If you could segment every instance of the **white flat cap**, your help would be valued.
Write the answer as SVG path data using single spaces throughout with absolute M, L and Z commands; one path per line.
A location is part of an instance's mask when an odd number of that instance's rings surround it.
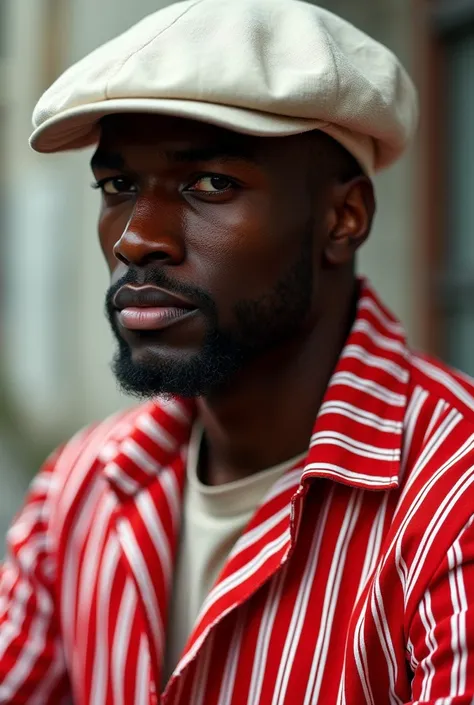
M 397 58 L 385 47 L 337 16 L 314 5 L 298 0 L 189 0 L 173 4 L 147 17 L 123 34 L 100 47 L 67 70 L 44 94 L 34 110 L 31 146 L 39 152 L 52 152 L 84 147 L 96 143 L 100 133 L 99 119 L 113 113 L 155 113 L 199 120 L 238 132 L 262 136 L 285 136 L 319 129 L 331 135 L 351 152 L 369 174 L 389 165 L 402 154 L 416 129 L 418 114 L 416 89 Z

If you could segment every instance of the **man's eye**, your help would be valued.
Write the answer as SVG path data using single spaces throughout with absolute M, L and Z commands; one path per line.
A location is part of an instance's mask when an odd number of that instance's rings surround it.
M 201 177 L 192 184 L 187 190 L 190 191 L 209 194 L 219 194 L 230 190 L 236 185 L 234 181 L 228 177 L 216 175 L 209 175 Z
M 110 195 L 114 195 L 128 193 L 136 193 L 137 188 L 133 181 L 124 177 L 107 177 L 96 182 L 93 187 L 101 190 L 105 194 Z

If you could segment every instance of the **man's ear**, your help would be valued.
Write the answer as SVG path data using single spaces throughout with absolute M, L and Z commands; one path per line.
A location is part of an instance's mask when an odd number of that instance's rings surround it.
M 333 192 L 333 205 L 331 210 L 328 236 L 326 245 L 324 249 L 324 255 L 327 263 L 333 266 L 341 266 L 352 260 L 357 250 L 369 236 L 376 208 L 374 189 L 371 180 L 365 176 L 359 176 L 349 182 L 335 185 Z

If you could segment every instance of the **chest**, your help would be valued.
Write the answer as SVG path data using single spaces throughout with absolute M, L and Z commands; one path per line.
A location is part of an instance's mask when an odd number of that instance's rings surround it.
M 234 549 L 226 568 L 211 592 L 172 678 L 163 684 L 163 659 L 172 616 L 170 591 L 178 548 L 161 519 L 153 536 L 143 528 L 156 521 L 151 504 L 140 507 L 137 515 L 117 516 L 105 496 L 98 502 L 92 527 L 85 540 L 70 543 L 64 554 L 65 565 L 74 566 L 74 575 L 64 576 L 60 592 L 62 628 L 75 700 L 79 705 L 110 703 L 161 703 L 165 705 L 290 705 L 365 703 L 367 688 L 381 696 L 377 703 L 389 702 L 387 692 L 408 698 L 409 692 L 403 624 L 403 594 L 396 573 L 395 561 L 386 561 L 386 552 L 391 540 L 393 507 L 389 495 L 376 495 L 323 484 L 309 493 L 298 521 L 296 541 L 291 538 L 291 502 L 264 515 L 248 527 Z

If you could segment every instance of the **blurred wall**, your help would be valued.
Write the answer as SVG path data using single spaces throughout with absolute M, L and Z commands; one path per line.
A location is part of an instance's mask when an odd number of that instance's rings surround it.
M 417 283 L 419 278 L 416 241 L 418 216 L 415 200 L 417 150 L 415 144 L 407 155 L 393 167 L 377 176 L 375 180 L 378 205 L 378 211 L 373 232 L 370 239 L 361 252 L 359 263 L 361 272 L 368 275 L 389 306 L 401 319 L 406 327 L 411 344 L 418 347 L 423 345 L 420 329 L 421 307 L 417 306 Z M 417 74 L 417 41 L 413 16 L 413 0 L 320 0 L 319 4 L 347 19 L 390 48 L 401 60 L 411 75 Z
M 53 444 L 83 424 L 103 416 L 128 403 L 118 392 L 108 366 L 112 351 L 111 338 L 102 312 L 107 276 L 95 235 L 98 195 L 89 188 L 88 154 L 38 156 L 28 148 L 31 109 L 42 91 L 61 70 L 144 15 L 168 3 L 157 0 L 136 0 L 132 3 L 113 0 L 2 0 L 8 6 L 8 110 L 4 122 L 7 220 L 3 275 L 6 279 L 3 324 L 3 359 L 4 381 L 29 444 Z M 411 340 L 418 345 L 419 312 L 415 304 L 416 275 L 413 254 L 416 235 L 413 197 L 415 150 L 398 165 L 377 178 L 379 209 L 375 230 L 361 257 L 360 269 L 369 275 L 391 307 L 405 321 Z M 413 37 L 410 0 L 325 0 L 322 4 L 350 20 L 392 48 L 399 55 L 409 70 L 413 69 Z

